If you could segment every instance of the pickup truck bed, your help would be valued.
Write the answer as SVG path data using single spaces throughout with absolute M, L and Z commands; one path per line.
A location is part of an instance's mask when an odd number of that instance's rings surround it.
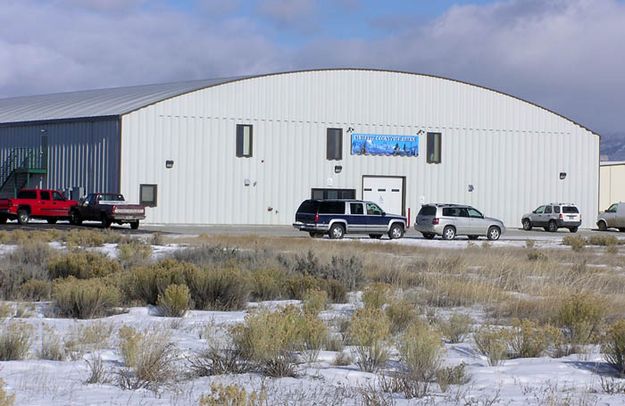
M 112 193 L 91 193 L 81 200 L 80 204 L 72 208 L 70 212 L 70 221 L 72 224 L 79 225 L 84 221 L 98 221 L 106 228 L 110 227 L 112 223 L 120 224 L 129 223 L 132 229 L 138 229 L 140 220 L 145 219 L 145 209 L 144 205 L 126 203 L 122 194 Z

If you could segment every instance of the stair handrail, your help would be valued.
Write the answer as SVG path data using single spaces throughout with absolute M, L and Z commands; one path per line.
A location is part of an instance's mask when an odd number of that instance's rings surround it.
M 43 152 L 36 148 L 13 148 L 7 157 L 0 168 L 0 185 L 4 185 L 14 171 L 21 168 L 26 169 L 42 168 L 43 162 L 41 162 L 43 157 Z

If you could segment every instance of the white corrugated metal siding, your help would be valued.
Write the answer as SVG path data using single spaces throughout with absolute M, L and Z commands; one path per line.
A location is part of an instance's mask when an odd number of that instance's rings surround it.
M 599 137 L 575 123 L 539 107 L 490 90 L 441 78 L 393 72 L 358 70 L 328 70 L 289 73 L 251 78 L 196 91 L 154 104 L 122 117 L 122 191 L 131 200 L 139 200 L 139 183 L 158 184 L 158 206 L 149 210 L 147 221 L 153 223 L 210 224 L 291 224 L 298 204 L 310 195 L 312 187 L 354 188 L 361 197 L 362 175 L 404 176 L 406 180 L 406 206 L 412 209 L 413 219 L 422 202 L 452 202 L 472 204 L 487 215 L 502 218 L 508 226 L 518 227 L 522 214 L 550 201 L 564 201 L 578 203 L 587 227 L 591 226 L 597 213 Z M 416 135 L 419 130 L 442 133 L 442 164 L 426 164 L 426 134 L 420 136 L 420 156 L 416 158 L 350 155 L 350 127 L 359 133 Z M 252 158 L 235 158 L 236 124 L 253 124 L 254 153 Z M 326 129 L 330 127 L 343 128 L 343 161 L 326 161 Z M 165 160 L 175 160 L 173 169 L 165 169 Z M 341 174 L 334 174 L 334 165 L 343 165 Z M 559 172 L 567 172 L 566 180 L 559 180 Z M 468 184 L 474 185 L 474 192 L 468 192 Z

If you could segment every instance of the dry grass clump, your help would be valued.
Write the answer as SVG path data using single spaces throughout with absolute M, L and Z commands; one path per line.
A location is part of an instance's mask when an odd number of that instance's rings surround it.
M 609 327 L 603 340 L 602 347 L 602 352 L 607 363 L 615 369 L 620 376 L 625 375 L 625 320 L 618 320 Z
M 570 246 L 573 251 L 578 252 L 579 252 L 583 250 L 587 242 L 585 238 L 581 236 L 577 235 L 568 235 L 564 237 L 563 236 L 562 243 L 564 245 Z
M 548 350 L 551 345 L 557 344 L 560 340 L 560 331 L 552 326 L 541 326 L 530 320 L 513 320 L 512 327 L 510 331 L 509 342 L 510 356 L 514 358 L 529 358 L 540 357 Z
M 153 305 L 157 305 L 158 296 L 163 293 L 167 287 L 172 284 L 186 284 L 187 274 L 197 272 L 197 268 L 194 265 L 170 259 L 166 259 L 154 264 L 133 269 L 129 273 L 125 278 L 123 285 L 124 292 L 127 300 L 138 300 L 141 302 Z
M 371 307 L 366 307 L 356 311 L 352 317 L 349 326 L 348 334 L 351 344 L 355 346 L 355 350 L 357 358 L 356 363 L 361 370 L 368 372 L 374 372 L 384 366 L 389 357 L 390 322 L 382 309 Z
M 389 320 L 391 325 L 391 333 L 396 334 L 404 331 L 411 324 L 418 320 L 419 316 L 416 305 L 410 301 L 404 298 L 400 299 L 393 298 L 384 309 L 385 313 Z
M 56 309 L 61 316 L 82 319 L 88 319 L 103 316 L 111 313 L 113 307 L 118 305 L 120 301 L 120 293 L 117 288 L 100 279 L 90 279 L 82 280 L 72 277 L 56 280 L 53 285 L 52 294 Z
M 152 246 L 138 239 L 129 239 L 119 243 L 117 246 L 117 258 L 125 269 L 129 269 L 133 267 L 144 265 L 151 261 L 152 253 Z
M 256 301 L 260 301 L 273 300 L 283 298 L 286 294 L 286 282 L 288 278 L 288 274 L 285 270 L 269 268 L 255 270 L 251 275 L 251 298 Z
M 442 276 L 429 276 L 425 279 L 424 286 L 427 290 L 422 296 L 427 304 L 436 307 L 462 307 L 471 306 L 475 304 L 490 304 L 499 302 L 503 300 L 507 297 L 506 293 L 487 278 L 483 281 L 472 279 L 465 279 L 454 276 L 440 275 Z
M 168 333 L 160 331 L 150 330 L 143 332 L 139 332 L 129 327 L 122 327 L 119 332 L 120 340 L 120 351 L 127 369 L 121 371 L 118 376 L 120 387 L 131 389 L 147 388 L 154 390 L 160 386 L 173 380 L 176 375 L 175 362 L 178 355 Z
M 471 333 L 474 321 L 470 316 L 458 313 L 454 313 L 447 319 L 438 321 L 439 329 L 447 342 L 452 343 L 458 343 L 463 342 L 467 335 Z
M 47 243 L 62 238 L 62 232 L 58 230 L 30 230 L 16 229 L 18 230 L 6 231 L 4 230 L 0 231 L 0 244 L 23 244 L 29 242 L 34 242 L 34 241 Z
M 24 300 L 33 301 L 40 301 L 49 300 L 51 295 L 52 285 L 51 281 L 35 279 L 31 279 L 26 281 L 20 286 L 19 291 L 19 297 Z
M 619 244 L 619 239 L 612 235 L 592 235 L 588 237 L 587 243 L 590 245 L 601 246 L 615 246 Z
M 29 349 L 32 332 L 32 328 L 30 325 L 20 322 L 4 322 L 0 324 L 0 361 L 22 360 L 27 356 Z
M 187 273 L 187 284 L 190 290 L 192 298 L 195 304 L 195 308 L 199 310 L 239 310 L 245 308 L 251 289 L 249 273 L 235 268 L 224 269 L 218 268 L 207 268 L 203 269 L 196 269 Z
M 510 333 L 508 329 L 484 325 L 477 330 L 474 334 L 474 339 L 476 348 L 481 354 L 486 356 L 488 360 L 488 364 L 492 366 L 496 366 L 501 364 L 503 360 L 508 358 L 508 344 L 510 341 Z
M 211 386 L 211 393 L 202 395 L 199 400 L 199 406 L 222 406 L 226 405 L 230 406 L 262 406 L 268 404 L 267 400 L 268 398 L 266 390 L 263 389 L 259 392 L 253 391 L 249 393 L 243 388 L 233 385 L 229 385 L 225 386 L 214 382 Z
M 423 323 L 418 322 L 411 325 L 401 337 L 398 344 L 398 349 L 404 370 L 401 377 L 403 381 L 404 393 L 407 397 L 422 397 L 427 394 L 430 382 L 436 378 L 437 372 L 440 368 L 441 361 L 444 351 L 441 336 L 427 325 Z
M 37 358 L 40 359 L 58 361 L 62 361 L 66 359 L 66 354 L 64 344 L 62 339 L 52 327 L 45 325 L 43 329 L 43 334 L 41 338 L 40 346 L 37 351 Z
M 365 307 L 376 308 L 381 308 L 389 299 L 391 291 L 391 286 L 383 283 L 373 283 L 365 288 L 362 295 L 362 301 Z
M 77 360 L 82 358 L 85 353 L 97 351 L 107 347 L 114 329 L 111 324 L 100 322 L 91 322 L 84 324 L 75 324 L 70 331 L 64 338 L 64 353 L 72 360 Z
M 599 298 L 590 294 L 574 294 L 565 300 L 560 307 L 555 320 L 555 324 L 561 328 L 568 343 L 574 346 L 592 343 L 596 341 L 599 326 L 603 319 L 605 306 Z
M 328 262 L 323 261 L 310 249 L 306 255 L 296 255 L 292 256 L 280 255 L 277 258 L 281 265 L 292 274 L 308 276 L 328 281 L 336 281 L 348 291 L 353 291 L 360 287 L 365 281 L 364 266 L 362 260 L 356 256 L 350 256 L 340 255 L 332 256 Z
M 296 352 L 303 351 L 306 358 L 313 362 L 327 337 L 327 328 L 317 317 L 305 314 L 293 306 L 288 306 L 280 311 L 272 312 L 265 309 L 261 309 L 246 316 L 245 322 L 236 326 L 231 329 L 231 335 L 237 353 L 244 359 L 250 362 L 257 370 L 266 375 L 274 377 L 295 376 Z
M 0 406 L 13 406 L 15 402 L 15 395 L 9 394 L 5 389 L 5 385 L 4 381 L 0 378 Z
M 64 278 L 71 276 L 80 279 L 89 279 L 93 278 L 104 277 L 121 271 L 121 266 L 119 262 L 110 258 L 104 254 L 87 251 L 74 251 L 57 257 L 50 261 L 48 266 L 49 274 L 51 279 Z
M 62 238 L 68 248 L 84 247 L 82 248 L 91 247 L 100 247 L 107 243 L 117 243 L 123 240 L 123 236 L 117 232 L 111 230 L 91 229 L 73 229 L 63 235 Z
M 302 307 L 305 315 L 309 315 L 316 316 L 327 307 L 328 296 L 326 292 L 321 290 L 316 289 L 312 289 L 305 292 L 302 302 Z
M 47 269 L 47 264 L 49 259 L 52 255 L 52 250 L 47 243 L 26 240 L 13 251 L 7 255 L 0 264 L 0 298 L 9 299 L 18 299 L 20 296 L 20 287 L 26 282 L 33 279 L 44 280 L 48 280 Z
M 162 295 L 159 295 L 158 301 L 158 305 L 161 315 L 165 317 L 184 317 L 190 306 L 191 298 L 188 287 L 185 285 L 170 284 Z

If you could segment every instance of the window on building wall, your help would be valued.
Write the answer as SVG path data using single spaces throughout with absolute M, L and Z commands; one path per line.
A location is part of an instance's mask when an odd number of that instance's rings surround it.
M 327 141 L 326 156 L 327 160 L 342 160 L 342 134 L 343 130 L 338 128 L 327 128 Z
M 314 199 L 355 199 L 356 191 L 355 189 L 336 189 L 316 188 L 311 189 L 311 198 Z
M 253 126 L 251 125 L 238 124 L 236 128 L 236 157 L 253 157 Z
M 150 207 L 157 207 L 157 185 L 153 184 L 140 184 L 140 204 Z
M 427 163 L 441 163 L 441 133 L 427 133 Z

